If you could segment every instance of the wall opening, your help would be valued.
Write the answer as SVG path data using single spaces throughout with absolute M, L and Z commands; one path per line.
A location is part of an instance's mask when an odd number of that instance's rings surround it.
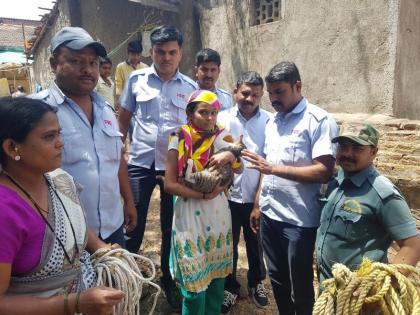
M 282 0 L 252 0 L 251 11 L 251 26 L 269 23 L 277 21 L 282 18 Z

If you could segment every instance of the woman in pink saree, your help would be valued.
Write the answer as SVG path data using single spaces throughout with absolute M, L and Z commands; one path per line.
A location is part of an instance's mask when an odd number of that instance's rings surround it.
M 99 287 L 93 288 L 96 282 L 96 275 L 90 263 L 88 251 L 93 252 L 107 245 L 87 229 L 85 218 L 78 196 L 78 187 L 70 175 L 60 169 L 63 142 L 60 135 L 60 128 L 54 108 L 40 101 L 24 98 L 4 98 L 0 100 L 0 314 L 44 314 L 112 314 L 112 308 L 125 296 L 122 292 L 111 288 Z

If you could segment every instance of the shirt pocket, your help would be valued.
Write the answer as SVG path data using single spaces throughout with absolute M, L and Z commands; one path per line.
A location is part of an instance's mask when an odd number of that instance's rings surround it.
M 366 232 L 363 215 L 361 214 L 351 212 L 342 210 L 338 210 L 334 215 L 335 222 L 334 223 L 334 230 L 342 237 L 349 242 L 353 242 L 360 241 L 363 237 Z
M 176 95 L 175 95 L 171 97 L 171 102 L 174 106 L 176 113 L 177 120 L 176 123 L 180 124 L 184 124 L 187 122 L 187 118 L 186 111 L 187 101 L 183 99 L 182 99 Z
M 88 160 L 89 154 L 86 149 L 86 141 L 84 141 L 81 133 L 77 129 L 73 128 L 65 128 L 62 132 L 62 136 L 64 144 L 63 151 L 63 164 L 74 164 L 82 160 Z
M 157 120 L 159 113 L 158 103 L 157 96 L 152 95 L 148 94 L 144 95 L 140 94 L 136 96 L 136 116 L 140 119 L 145 120 L 143 121 Z
M 121 157 L 122 141 L 121 139 L 122 135 L 120 132 L 114 129 L 107 127 L 102 127 L 102 130 L 104 134 L 103 140 L 102 147 L 104 153 L 103 156 L 105 161 L 119 161 Z
M 306 165 L 309 163 L 307 162 L 312 162 L 311 160 L 309 144 L 308 140 L 306 139 L 302 136 L 294 136 L 289 139 L 288 147 L 286 149 L 289 161 L 287 161 L 291 163 L 294 165 Z

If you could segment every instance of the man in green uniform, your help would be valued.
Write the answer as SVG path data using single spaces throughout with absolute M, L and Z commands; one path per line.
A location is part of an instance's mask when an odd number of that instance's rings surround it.
M 387 262 L 387 250 L 393 240 L 401 247 L 392 262 L 414 265 L 420 260 L 420 238 L 409 208 L 404 198 L 391 181 L 377 172 L 372 164 L 377 154 L 379 135 L 378 131 L 369 124 L 359 127 L 343 128 L 340 136 L 332 139 L 332 143 L 338 143 L 337 154 L 337 163 L 341 168 L 336 176 L 329 184 L 324 205 L 321 216 L 320 226 L 317 232 L 316 251 L 320 281 L 332 277 L 331 268 L 334 263 L 341 263 L 353 270 L 358 268 L 364 256 L 374 261 Z

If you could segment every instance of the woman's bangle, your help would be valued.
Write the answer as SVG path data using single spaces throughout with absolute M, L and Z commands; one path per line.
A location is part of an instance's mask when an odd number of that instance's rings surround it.
M 77 292 L 76 297 L 76 303 L 75 310 L 77 314 L 80 314 L 81 313 L 80 308 L 80 298 L 81 292 Z
M 203 199 L 206 199 L 206 196 L 204 192 L 203 193 Z
M 64 295 L 64 314 L 69 315 L 70 315 L 69 307 L 68 302 L 68 298 L 69 296 L 67 292 Z

